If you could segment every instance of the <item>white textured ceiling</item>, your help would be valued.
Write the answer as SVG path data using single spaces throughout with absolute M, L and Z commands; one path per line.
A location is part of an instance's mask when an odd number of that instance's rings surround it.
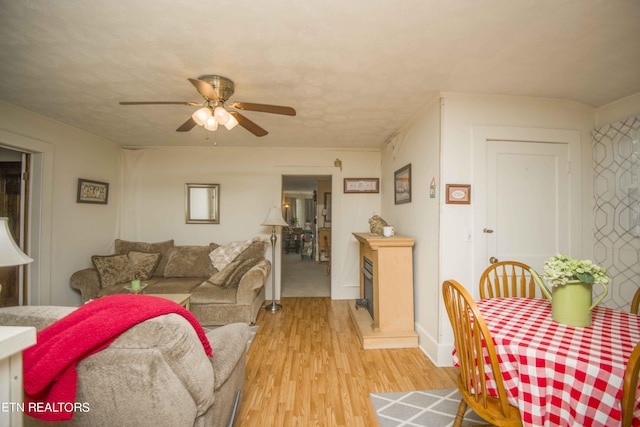
M 289 0 L 128 0 L 0 0 L 0 99 L 127 146 L 187 145 L 378 148 L 400 127 L 408 121 L 440 91 L 501 94 L 567 99 L 598 107 L 640 91 L 640 1 L 634 0 Z M 236 90 L 231 100 L 292 106 L 299 112 L 296 118 L 248 111 L 245 115 L 269 131 L 269 135 L 259 139 L 240 127 L 211 133 L 199 127 L 185 133 L 174 132 L 196 108 L 178 105 L 120 106 L 119 101 L 202 101 L 187 78 L 214 73 L 234 79 Z

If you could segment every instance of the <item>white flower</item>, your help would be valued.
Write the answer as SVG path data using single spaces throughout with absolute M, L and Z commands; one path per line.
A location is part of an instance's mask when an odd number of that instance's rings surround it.
M 571 280 L 578 280 L 587 283 L 593 283 L 606 285 L 610 280 L 605 269 L 592 263 L 590 260 L 582 260 L 570 258 L 563 254 L 559 254 L 546 260 L 544 267 L 544 275 L 548 282 L 552 286 L 560 286 L 565 284 Z

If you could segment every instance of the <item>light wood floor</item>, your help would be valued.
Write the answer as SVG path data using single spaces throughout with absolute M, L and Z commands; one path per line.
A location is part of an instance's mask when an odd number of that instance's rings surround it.
M 362 350 L 348 312 L 347 301 L 333 301 L 329 298 L 282 298 L 283 310 L 273 313 L 262 310 L 257 319 L 259 330 L 248 353 L 244 392 L 235 427 L 264 426 L 378 426 L 377 420 L 369 398 L 369 392 L 389 392 L 456 387 L 457 368 L 436 368 L 420 349 Z

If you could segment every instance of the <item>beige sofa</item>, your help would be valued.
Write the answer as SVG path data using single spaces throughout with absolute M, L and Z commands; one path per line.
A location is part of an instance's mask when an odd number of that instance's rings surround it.
M 265 300 L 265 283 L 269 276 L 271 265 L 264 257 L 266 241 L 255 238 L 250 241 L 234 242 L 224 245 L 212 244 L 200 246 L 176 246 L 173 240 L 155 243 L 137 242 L 115 239 L 115 254 L 103 256 L 95 255 L 91 257 L 94 266 L 75 272 L 70 279 L 71 287 L 80 291 L 84 302 L 103 296 L 129 292 L 125 287 L 131 285 L 131 280 L 138 279 L 144 284 L 143 294 L 168 294 L 173 293 L 190 294 L 190 309 L 203 326 L 216 326 L 239 322 L 253 324 Z M 219 270 L 214 266 L 211 257 L 212 252 L 219 266 L 225 265 Z
M 250 337 L 250 327 L 243 323 L 235 323 L 208 331 L 207 336 L 213 351 L 213 358 L 207 357 L 195 330 L 185 318 L 177 314 L 167 314 L 141 322 L 123 333 L 106 348 L 84 359 L 77 365 L 78 381 L 75 401 L 89 404 L 90 411 L 79 411 L 68 421 L 49 423 L 24 415 L 24 423 L 26 427 L 47 425 L 66 426 L 175 426 L 227 426 L 235 414 L 244 382 L 247 344 Z M 47 306 L 0 307 L 0 326 L 34 326 L 39 331 L 72 311 L 76 308 Z

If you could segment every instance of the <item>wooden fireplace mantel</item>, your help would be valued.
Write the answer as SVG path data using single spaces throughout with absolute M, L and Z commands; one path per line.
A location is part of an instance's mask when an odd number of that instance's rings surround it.
M 354 237 L 358 240 L 360 248 L 359 262 L 360 288 L 360 297 L 364 298 L 364 291 L 363 258 L 367 258 L 373 263 L 373 309 L 374 313 L 373 320 L 366 309 L 356 309 L 354 301 L 349 304 L 350 313 L 362 345 L 364 349 L 418 347 L 418 338 L 414 328 L 413 268 L 412 263 L 412 251 L 416 239 L 402 236 L 385 237 L 368 233 L 353 233 Z

